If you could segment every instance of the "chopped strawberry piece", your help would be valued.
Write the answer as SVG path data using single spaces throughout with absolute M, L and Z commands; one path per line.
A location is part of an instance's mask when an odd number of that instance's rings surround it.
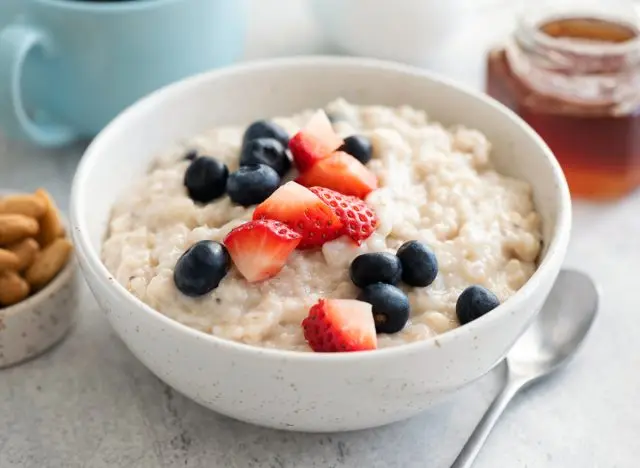
M 372 350 L 377 348 L 377 338 L 371 305 L 362 301 L 354 300 L 320 299 L 318 303 L 311 307 L 309 314 L 302 322 L 305 338 L 314 352 L 346 352 Z
M 303 129 L 305 133 L 309 134 L 324 142 L 333 151 L 340 147 L 344 142 L 342 138 L 335 132 L 329 118 L 323 110 L 317 110 L 311 117 Z
M 332 150 L 319 140 L 312 136 L 299 132 L 292 137 L 289 143 L 289 147 L 296 167 L 300 173 L 308 170 L 319 161 L 331 155 Z
M 253 219 L 272 219 L 283 222 L 303 237 L 298 247 L 302 249 L 315 247 L 335 239 L 341 235 L 343 226 L 340 220 L 326 204 L 316 195 L 306 188 L 294 182 L 289 182 L 279 188 L 254 210 Z
M 301 241 L 301 236 L 286 225 L 280 222 L 272 220 L 255 220 L 243 224 L 232 230 L 223 241 L 236 267 L 248 282 L 258 282 L 274 276 L 282 269 L 291 253 Z
M 320 110 L 314 114 L 308 122 L 289 142 L 289 148 L 291 152 L 296 166 L 300 172 L 304 172 L 313 166 L 317 162 L 327 157 L 343 144 L 343 140 L 336 134 L 329 120 L 324 111 Z
M 372 191 L 378 188 L 378 184 L 377 177 L 365 166 L 352 156 L 343 152 L 339 151 L 326 158 L 319 161 L 307 171 L 301 174 L 296 180 L 299 184 L 309 187 L 314 186 L 326 187 L 346 195 L 352 195 L 360 198 L 364 198 Z
M 342 194 L 333 190 L 323 187 L 311 187 L 309 190 L 315 194 L 325 202 L 342 222 L 344 232 L 359 245 L 373 233 L 377 227 L 379 221 L 374 211 L 362 200 L 356 197 Z

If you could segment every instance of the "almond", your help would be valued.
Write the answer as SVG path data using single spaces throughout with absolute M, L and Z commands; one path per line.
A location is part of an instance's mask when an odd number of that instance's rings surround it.
M 39 244 L 32 238 L 26 238 L 19 242 L 6 247 L 6 250 L 15 255 L 19 260 L 16 270 L 21 272 L 27 269 L 33 262 L 39 250 Z M 0 270 L 2 269 L 0 265 Z
M 0 244 L 7 244 L 19 241 L 27 237 L 33 236 L 37 234 L 39 229 L 39 225 L 37 219 L 20 214 L 0 214 Z
M 46 206 L 46 211 L 39 220 L 40 226 L 40 231 L 36 239 L 41 247 L 43 248 L 51 244 L 55 239 L 64 235 L 64 228 L 60 218 L 59 211 L 53 199 L 45 189 L 40 188 L 34 194 L 42 200 L 43 200 Z
M 5 214 L 20 214 L 34 218 L 39 218 L 46 212 L 47 208 L 46 200 L 34 194 L 22 194 L 20 195 L 11 195 L 0 198 L 0 213 Z
M 8 250 L 0 248 L 0 272 L 4 271 L 9 270 L 17 271 L 20 263 L 20 260 L 16 254 Z
M 28 283 L 14 271 L 6 271 L 0 274 L 0 305 L 5 306 L 9 306 L 17 303 L 25 299 L 29 294 L 30 289 Z
M 72 250 L 72 245 L 66 238 L 59 238 L 54 240 L 51 244 L 44 248 L 36 258 L 33 263 L 27 270 L 25 274 L 26 279 L 33 289 L 40 289 L 47 285 L 58 273 L 64 266 L 68 260 Z

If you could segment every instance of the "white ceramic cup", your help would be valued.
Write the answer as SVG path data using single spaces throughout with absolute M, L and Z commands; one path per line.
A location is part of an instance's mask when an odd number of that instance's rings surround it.
M 347 0 L 310 0 L 310 11 L 326 39 L 343 52 L 353 55 L 398 61 L 424 67 L 478 88 L 483 85 L 479 71 L 483 70 L 488 50 L 507 36 L 514 26 L 515 13 L 521 0 Z
M 160 379 L 202 405 L 237 419 L 270 427 L 301 431 L 341 431 L 374 427 L 413 416 L 488 372 L 502 357 L 539 310 L 558 273 L 566 251 L 570 227 L 570 197 L 564 176 L 552 153 L 537 134 L 518 117 L 486 96 L 466 90 L 422 71 L 400 65 L 369 60 L 308 57 L 267 61 L 239 66 L 200 75 L 155 92 L 121 114 L 91 144 L 80 163 L 72 188 L 71 216 L 78 259 L 92 291 L 114 329 L 131 350 Z M 244 124 L 269 115 L 289 115 L 302 109 L 320 107 L 339 96 L 359 104 L 408 105 L 427 110 L 431 117 L 449 124 L 458 123 L 481 129 L 495 145 L 494 163 L 501 172 L 528 180 L 533 186 L 535 202 L 543 220 L 544 251 L 539 269 L 521 290 L 494 311 L 469 324 L 429 340 L 370 352 L 331 354 L 264 349 L 222 339 L 184 326 L 147 306 L 118 284 L 100 260 L 101 245 L 106 232 L 112 205 L 121 194 L 147 171 L 155 156 L 175 142 L 221 124 Z

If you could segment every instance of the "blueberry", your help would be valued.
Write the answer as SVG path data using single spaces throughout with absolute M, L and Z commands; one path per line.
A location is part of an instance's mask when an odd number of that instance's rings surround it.
M 372 154 L 372 144 L 368 138 L 360 135 L 353 135 L 344 139 L 344 144 L 338 149 L 351 155 L 357 159 L 363 164 L 367 163 L 371 160 Z
M 499 299 L 490 290 L 478 285 L 473 285 L 466 288 L 460 295 L 457 300 L 456 307 L 456 314 L 461 325 L 468 323 L 484 315 L 500 305 Z
M 246 130 L 243 137 L 243 146 L 249 141 L 259 138 L 273 138 L 279 141 L 285 148 L 288 147 L 289 140 L 289 136 L 286 130 L 280 126 L 272 122 L 264 120 L 260 120 L 251 124 Z
M 235 172 L 230 175 L 227 184 L 227 192 L 232 201 L 243 206 L 247 206 L 259 204 L 271 195 L 278 187 L 280 182 L 280 178 L 276 171 L 267 165 L 261 164 L 250 165 L 242 166 Z
M 198 156 L 198 154 L 196 150 L 191 150 L 185 154 L 183 158 L 185 160 L 191 161 L 195 160 Z
M 438 271 L 438 265 L 436 256 L 430 248 L 418 241 L 413 240 L 404 243 L 397 251 L 397 255 L 402 265 L 402 279 L 407 285 L 421 287 L 430 285 L 436 278 Z
M 285 148 L 278 140 L 271 138 L 258 138 L 245 143 L 241 151 L 240 162 L 241 166 L 256 164 L 264 164 L 274 169 L 281 177 L 286 174 L 291 167 L 291 162 L 288 156 Z
M 352 262 L 350 268 L 350 276 L 353 283 L 358 287 L 362 288 L 374 283 L 385 283 L 395 285 L 400 281 L 402 272 L 400 261 L 397 256 L 386 252 L 377 252 L 375 253 L 367 253 L 357 256 Z
M 404 292 L 398 288 L 392 285 L 381 283 L 375 283 L 365 287 L 358 296 L 357 299 L 371 304 L 377 333 L 395 333 L 400 331 L 408 321 L 410 313 L 410 306 L 408 298 Z
M 194 202 L 207 203 L 221 196 L 225 193 L 226 186 L 229 173 L 226 165 L 208 156 L 201 156 L 192 161 L 185 173 L 184 184 L 187 189 L 189 196 Z
M 229 270 L 230 264 L 230 257 L 225 246 L 220 243 L 209 240 L 204 240 L 194 244 L 188 249 L 184 253 L 177 261 L 174 272 L 174 282 L 179 291 L 188 296 L 195 297 L 204 295 L 216 288 Z

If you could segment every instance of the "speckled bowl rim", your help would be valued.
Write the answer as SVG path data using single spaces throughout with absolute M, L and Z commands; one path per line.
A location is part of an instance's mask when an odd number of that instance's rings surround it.
M 328 56 L 278 58 L 253 61 L 195 75 L 163 87 L 134 103 L 115 118 L 92 142 L 86 150 L 79 164 L 72 184 L 70 214 L 76 253 L 86 274 L 113 290 L 120 299 L 129 303 L 134 308 L 159 320 L 167 327 L 179 330 L 188 339 L 203 340 L 228 351 L 266 359 L 279 359 L 309 362 L 338 362 L 394 359 L 448 345 L 453 342 L 489 332 L 501 317 L 527 307 L 531 297 L 537 294 L 544 278 L 560 269 L 556 266 L 565 256 L 570 237 L 572 217 L 571 199 L 567 182 L 559 163 L 546 143 L 523 119 L 502 104 L 481 92 L 423 69 L 394 62 L 368 58 Z M 479 101 L 496 112 L 506 115 L 517 124 L 540 149 L 536 157 L 543 158 L 558 188 L 554 202 L 557 209 L 557 221 L 551 234 L 551 241 L 535 272 L 520 290 L 489 314 L 465 325 L 427 339 L 381 349 L 348 353 L 318 353 L 260 347 L 223 338 L 194 329 L 167 316 L 143 302 L 115 280 L 101 260 L 100 249 L 93 248 L 87 226 L 88 221 L 82 214 L 89 199 L 86 195 L 87 186 L 85 180 L 92 171 L 96 161 L 109 155 L 103 149 L 111 133 L 137 119 L 143 114 L 156 106 L 157 100 L 177 97 L 187 89 L 209 83 L 218 78 L 275 69 L 302 68 L 307 67 L 315 69 L 323 67 L 357 67 L 363 70 L 382 70 L 423 79 L 457 89 Z
M 0 321 L 21 313 L 31 312 L 35 308 L 48 300 L 51 296 L 55 294 L 69 282 L 73 279 L 74 273 L 77 267 L 75 255 L 72 251 L 72 253 L 63 269 L 42 289 L 33 294 L 26 299 L 18 303 L 8 307 L 0 308 Z

